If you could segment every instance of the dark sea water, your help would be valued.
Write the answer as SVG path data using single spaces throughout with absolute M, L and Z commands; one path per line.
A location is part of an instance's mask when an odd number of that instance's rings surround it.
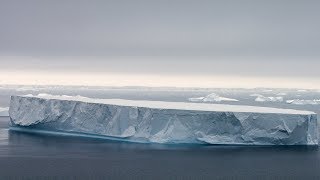
M 320 152 L 318 147 L 298 146 L 291 147 L 243 146 L 178 145 L 141 144 L 83 138 L 31 134 L 12 131 L 8 130 L 7 117 L 0 117 L 0 179 L 320 179 Z
M 10 131 L 8 127 L 9 117 L 0 117 L 0 180 L 13 179 L 76 179 L 148 179 L 152 180 L 157 179 L 252 179 L 297 179 L 301 180 L 314 179 L 320 179 L 320 149 L 315 146 L 248 146 L 182 145 L 140 144 L 107 140 L 101 140 L 87 138 L 34 134 Z M 184 101 L 189 97 L 206 95 L 210 91 L 172 91 L 112 90 L 106 91 L 92 90 L 43 90 L 44 92 L 55 94 L 84 95 L 90 97 L 161 100 Z M 239 102 L 228 102 L 234 104 L 260 105 L 249 95 L 254 92 L 242 91 L 221 91 L 217 92 L 228 97 L 239 99 Z M 309 105 L 301 106 L 275 102 L 276 103 L 266 102 L 259 106 L 281 107 L 299 109 L 312 110 L 316 112 L 320 110 L 319 105 Z M 0 93 L 0 106 L 4 107 L 9 105 L 9 94 L 16 94 L 39 93 L 38 91 L 24 92 L 4 89 Z M 297 97 L 307 99 L 315 99 L 319 97 L 319 92 L 304 94 L 298 90 Z M 291 99 L 297 96 L 290 91 L 286 98 Z M 269 91 L 259 90 L 259 93 L 268 95 Z

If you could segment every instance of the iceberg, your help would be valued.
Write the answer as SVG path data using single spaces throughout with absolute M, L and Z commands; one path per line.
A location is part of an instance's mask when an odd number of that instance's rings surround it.
M 189 98 L 189 101 L 194 102 L 214 102 L 229 101 L 233 101 L 235 102 L 239 100 L 230 98 L 224 97 L 222 97 L 216 94 L 216 93 L 212 93 L 204 97 L 195 97 Z
M 287 100 L 286 103 L 288 104 L 303 105 L 319 105 L 320 103 L 320 99 L 308 100 L 292 99 L 294 100 Z
M 181 143 L 204 144 L 275 145 L 318 145 L 318 139 L 317 118 L 315 113 L 307 111 L 249 106 L 198 103 L 176 102 L 150 101 L 125 100 L 121 99 L 94 99 L 78 96 L 63 96 L 45 95 L 37 96 L 30 95 L 26 96 L 11 96 L 11 100 L 9 112 L 11 123 L 11 130 L 45 133 L 65 134 L 112 139 L 134 142 L 147 143 Z
M 270 97 L 258 96 L 255 100 L 255 101 L 260 102 L 282 102 L 283 101 L 283 97 Z
M 253 94 L 249 96 L 256 96 L 256 97 L 255 101 L 258 102 L 281 102 L 283 101 L 283 97 L 280 96 L 276 97 L 266 97 L 262 95 L 258 94 Z
M 286 96 L 288 94 L 286 93 L 282 92 L 275 95 L 279 96 Z

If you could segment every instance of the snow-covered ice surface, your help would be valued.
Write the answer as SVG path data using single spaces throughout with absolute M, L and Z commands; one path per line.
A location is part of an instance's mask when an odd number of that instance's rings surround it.
M 9 116 L 8 112 L 9 108 L 10 107 L 0 107 L 0 116 Z
M 91 136 L 96 136 L 108 138 L 115 138 L 120 140 L 147 143 L 198 143 L 221 144 L 269 145 L 314 145 L 318 144 L 317 118 L 315 113 L 308 111 L 248 106 L 176 102 L 124 100 L 120 99 L 93 99 L 80 96 L 57 96 L 42 94 L 39 96 L 12 96 L 11 100 L 9 112 L 13 130 L 20 130 L 44 132 L 48 131 L 60 133 L 87 134 Z

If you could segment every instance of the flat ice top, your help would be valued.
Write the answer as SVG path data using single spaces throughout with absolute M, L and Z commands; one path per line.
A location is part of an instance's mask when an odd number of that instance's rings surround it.
M 184 110 L 206 111 L 225 112 L 237 112 L 260 113 L 265 113 L 286 114 L 299 114 L 304 115 L 315 114 L 314 112 L 289 109 L 284 109 L 264 107 L 250 106 L 237 105 L 215 104 L 200 103 L 178 102 L 152 101 L 140 100 L 135 100 L 113 99 L 96 99 L 79 96 L 68 96 L 64 95 L 60 96 L 58 95 L 40 94 L 35 96 L 33 95 L 26 95 L 20 97 L 32 97 L 46 99 L 51 99 L 73 101 L 79 101 L 89 103 L 93 103 L 113 105 L 124 106 L 144 107 L 146 108 L 161 109 Z

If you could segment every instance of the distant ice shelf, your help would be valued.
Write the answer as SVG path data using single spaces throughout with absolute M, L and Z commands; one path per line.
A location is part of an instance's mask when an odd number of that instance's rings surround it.
M 11 129 L 16 130 L 32 132 L 45 132 L 77 135 L 84 135 L 94 137 L 100 137 L 128 141 L 146 143 L 182 143 L 205 144 L 222 144 L 263 145 L 318 145 L 318 139 L 317 118 L 315 113 L 307 111 L 249 106 L 215 104 L 195 103 L 151 101 L 139 101 L 116 99 L 94 99 L 78 96 L 58 96 L 41 94 L 37 96 L 12 96 L 9 112 L 11 123 Z

